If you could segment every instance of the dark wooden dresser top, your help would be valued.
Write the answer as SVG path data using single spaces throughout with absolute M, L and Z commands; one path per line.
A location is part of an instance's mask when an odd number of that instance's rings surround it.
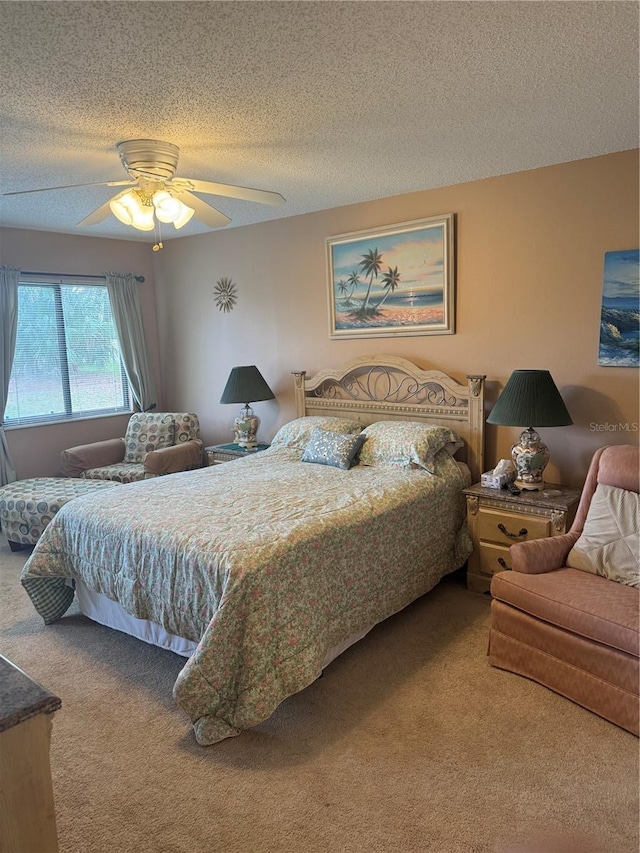
M 61 700 L 35 681 L 9 660 L 0 655 L 0 732 L 12 727 L 40 713 L 51 713 L 61 708 Z

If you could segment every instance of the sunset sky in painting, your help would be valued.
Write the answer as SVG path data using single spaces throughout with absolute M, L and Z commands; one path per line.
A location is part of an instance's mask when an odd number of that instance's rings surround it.
M 393 268 L 397 267 L 400 274 L 399 290 L 406 292 L 410 290 L 415 293 L 442 290 L 444 284 L 443 225 L 434 225 L 403 233 L 384 233 L 377 236 L 367 236 L 361 239 L 351 239 L 331 246 L 333 265 L 333 284 L 335 289 L 341 279 L 346 280 L 354 270 L 358 271 L 361 280 L 360 291 L 368 280 L 362 272 L 359 264 L 364 253 L 371 249 L 377 249 L 382 256 L 381 274 L 389 267 Z M 375 278 L 372 293 L 383 293 L 384 287 L 376 286 Z

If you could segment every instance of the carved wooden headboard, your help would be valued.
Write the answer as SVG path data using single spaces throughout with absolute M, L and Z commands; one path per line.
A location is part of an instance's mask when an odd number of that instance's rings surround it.
M 305 371 L 294 371 L 296 408 L 297 416 L 320 415 L 352 418 L 366 425 L 381 420 L 408 420 L 425 422 L 452 427 L 460 436 L 466 445 L 455 455 L 469 466 L 474 482 L 479 482 L 483 467 L 484 443 L 484 375 L 467 375 L 467 385 L 463 385 L 441 371 L 421 369 L 411 362 L 395 356 L 380 355 L 358 357 L 334 369 L 324 369 L 308 380 Z

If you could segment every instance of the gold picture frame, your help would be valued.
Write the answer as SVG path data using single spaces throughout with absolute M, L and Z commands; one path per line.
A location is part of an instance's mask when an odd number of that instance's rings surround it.
M 455 214 L 445 214 L 419 220 L 329 237 L 326 241 L 330 339 L 455 334 Z

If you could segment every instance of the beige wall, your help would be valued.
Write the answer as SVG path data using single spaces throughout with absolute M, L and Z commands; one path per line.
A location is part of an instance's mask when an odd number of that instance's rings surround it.
M 129 271 L 145 276 L 145 282 L 140 284 L 141 305 L 151 364 L 158 390 L 160 393 L 159 351 L 156 321 L 155 293 L 153 282 L 152 253 L 148 244 L 7 228 L 0 230 L 0 263 L 30 271 L 41 272 L 101 275 L 107 270 Z M 6 430 L 7 441 L 19 478 L 57 475 L 60 450 L 74 445 L 123 435 L 128 419 L 127 415 Z
M 231 425 L 237 407 L 219 405 L 220 394 L 232 365 L 257 363 L 278 399 L 254 405 L 262 420 L 261 437 L 270 439 L 278 426 L 294 416 L 291 370 L 304 369 L 311 373 L 361 354 L 390 353 L 406 357 L 425 367 L 438 367 L 463 382 L 466 373 L 487 373 L 487 412 L 513 368 L 549 368 L 573 416 L 575 426 L 542 430 L 553 456 L 547 479 L 580 485 L 594 449 L 606 443 L 638 443 L 638 432 L 592 430 L 591 424 L 639 423 L 637 369 L 597 367 L 598 333 L 604 251 L 638 247 L 638 151 L 632 151 L 474 182 L 389 198 L 251 226 L 168 241 L 161 253 L 152 253 L 149 244 L 9 229 L 0 230 L 0 263 L 37 271 L 102 274 L 106 269 L 130 270 L 147 278 L 140 291 L 154 377 L 163 390 L 160 405 L 169 410 L 195 410 L 200 416 L 205 443 L 232 440 Z M 325 237 L 450 212 L 457 214 L 457 331 L 456 335 L 333 341 L 328 337 Z M 7 431 L 7 439 L 20 478 L 56 474 L 61 448 L 122 434 L 127 417 L 98 419 Z M 507 455 L 520 430 L 486 426 L 486 466 Z M 219 277 L 230 276 L 238 286 L 238 303 L 229 315 L 216 310 L 212 291 Z
M 632 151 L 401 196 L 167 242 L 157 262 L 156 279 L 161 367 L 167 408 L 198 411 L 206 443 L 232 440 L 230 426 L 237 409 L 218 402 L 231 366 L 256 363 L 276 394 L 277 400 L 254 405 L 262 420 L 261 437 L 269 440 L 279 425 L 294 416 L 291 369 L 314 371 L 362 354 L 384 352 L 404 356 L 424 367 L 438 367 L 461 381 L 467 372 L 487 374 L 487 412 L 513 369 L 550 369 L 573 417 L 574 426 L 541 431 L 553 454 L 547 480 L 581 485 L 593 450 L 605 443 L 638 443 L 638 432 L 594 431 L 590 424 L 638 423 L 638 370 L 627 368 L 600 368 L 597 363 L 604 252 L 638 247 L 638 151 Z M 333 341 L 328 337 L 325 246 L 327 236 L 451 212 L 457 214 L 457 331 L 456 335 Z M 486 466 L 507 455 L 520 430 L 486 426 Z M 214 304 L 213 287 L 220 276 L 230 276 L 238 286 L 238 302 L 231 314 L 220 313 Z

